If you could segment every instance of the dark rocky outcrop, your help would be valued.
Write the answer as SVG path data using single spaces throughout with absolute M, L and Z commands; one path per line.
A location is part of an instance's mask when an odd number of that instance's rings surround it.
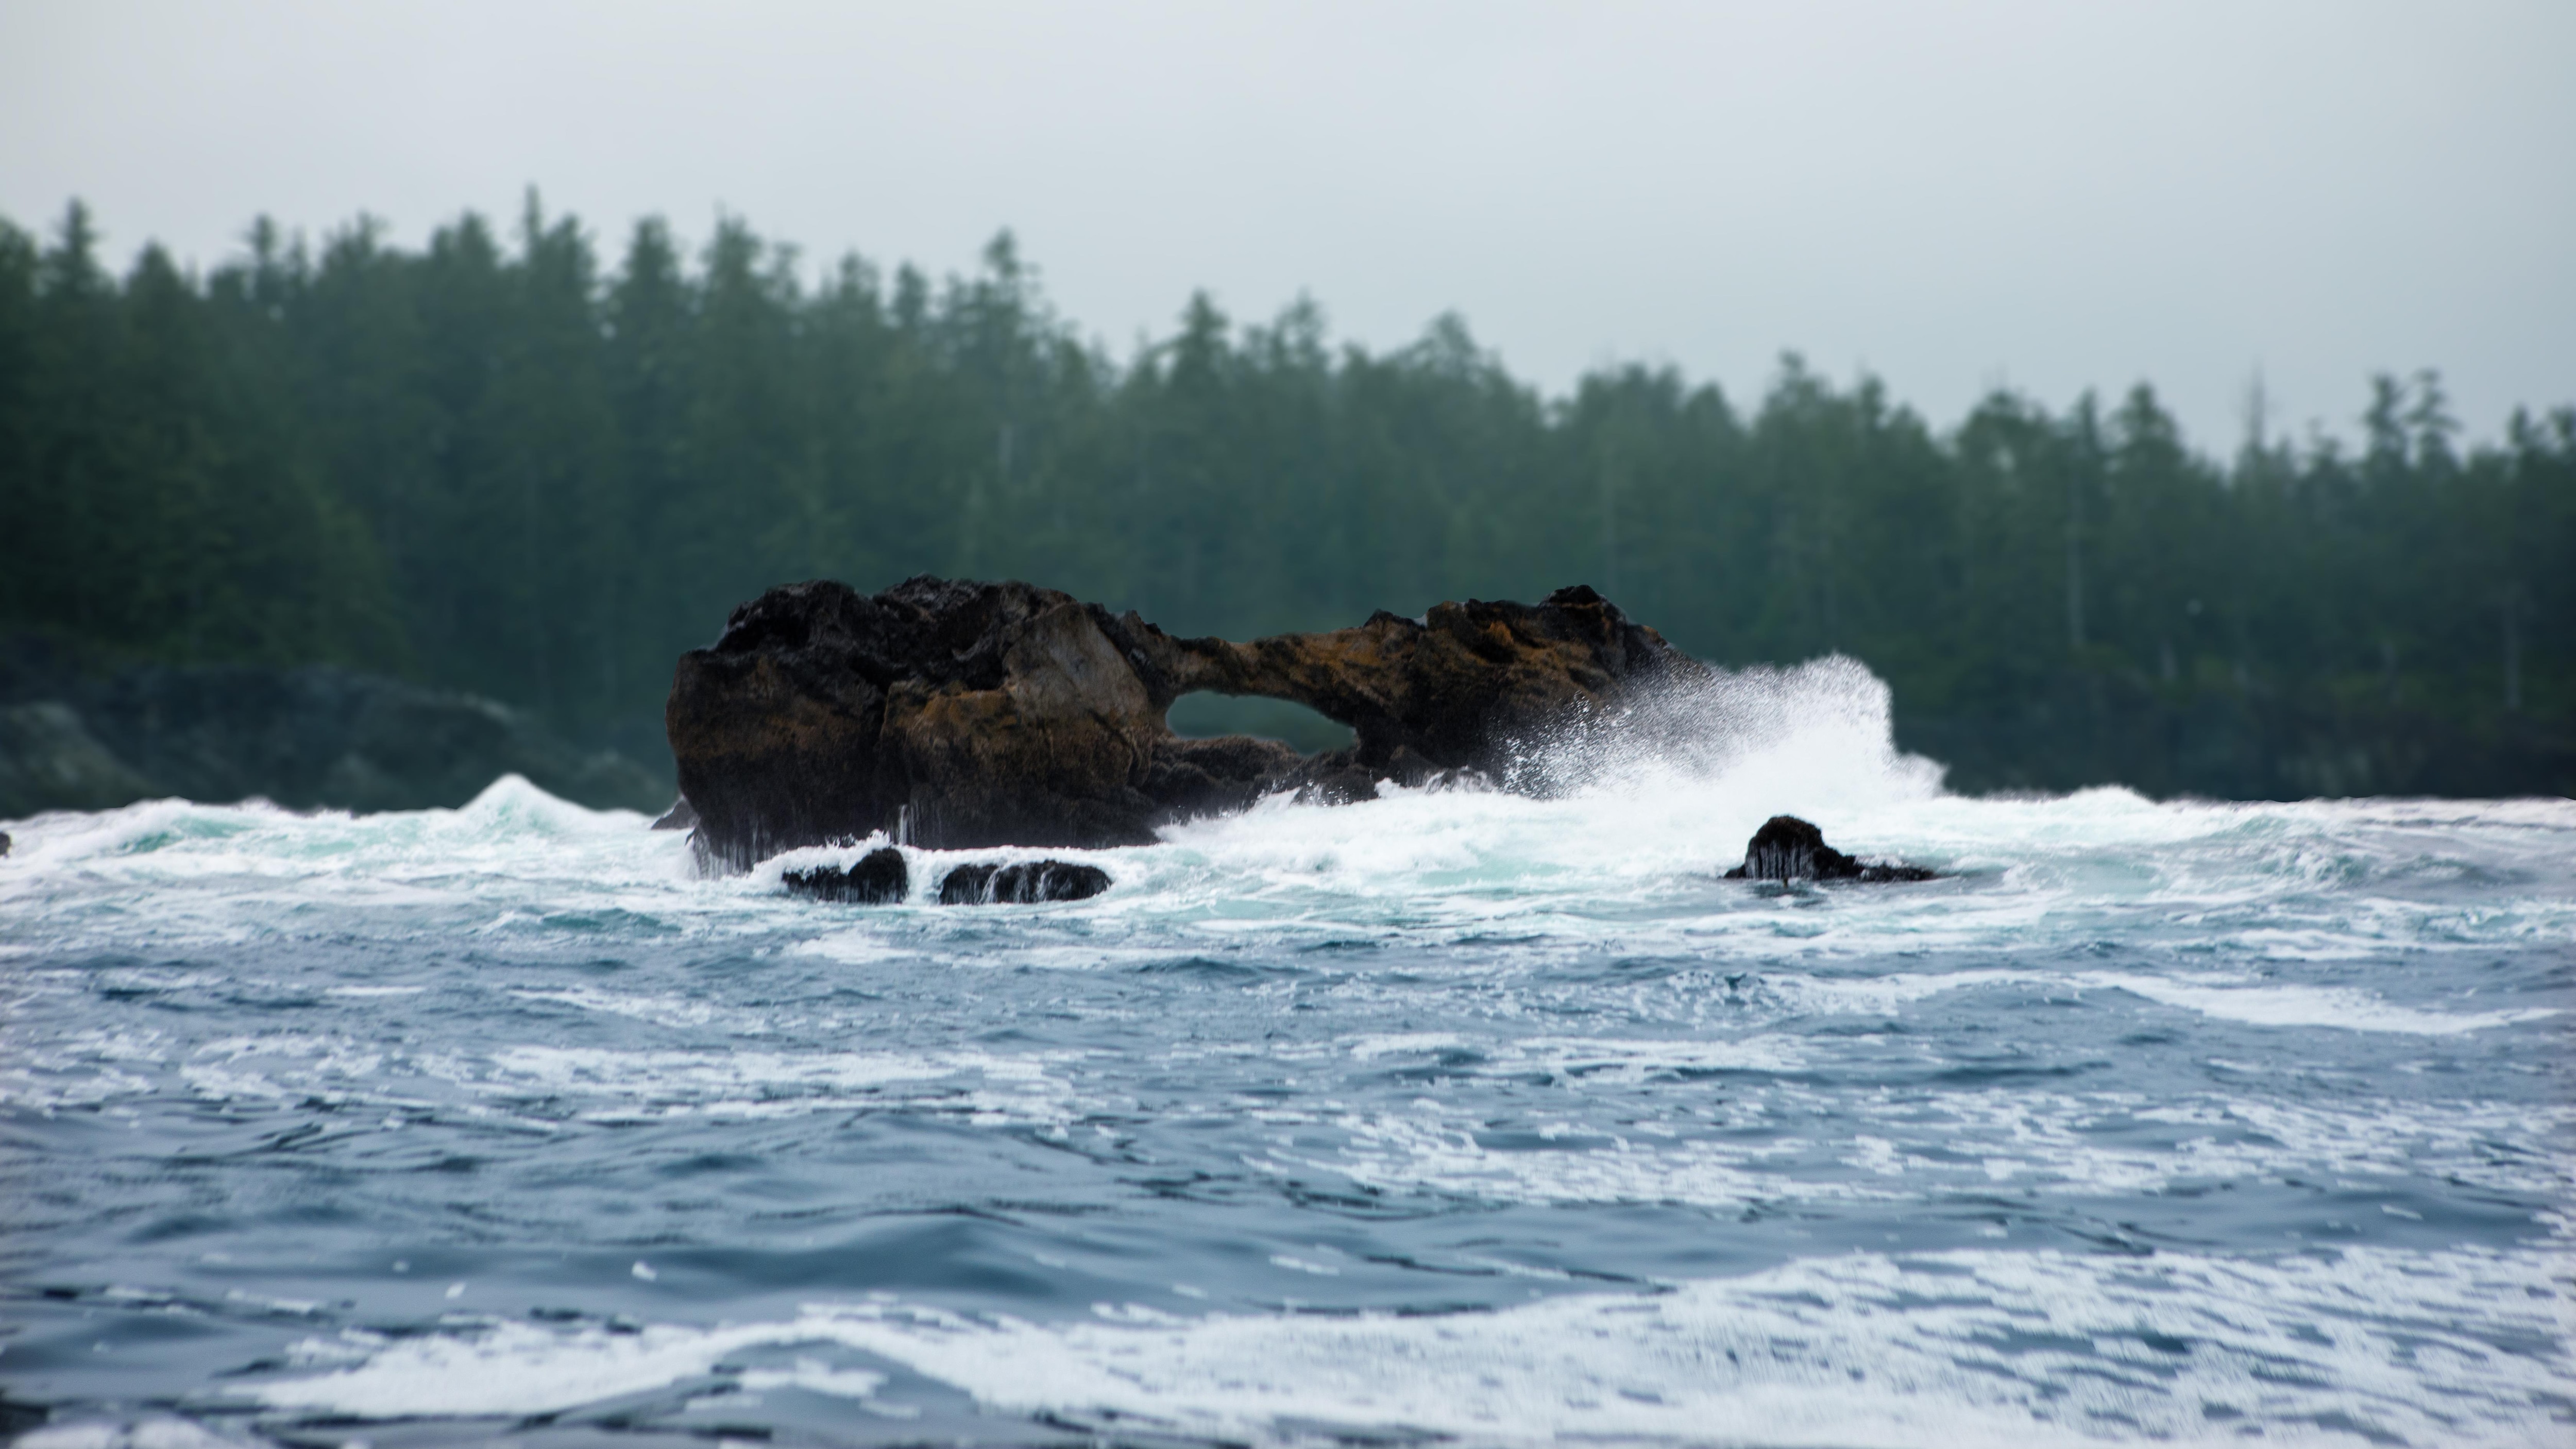
M 1936 873 L 1923 867 L 1894 863 L 1864 863 L 1827 845 L 1818 826 L 1798 817 L 1783 815 L 1770 818 L 1748 842 L 1745 863 L 1726 871 L 1725 878 L 1783 882 L 1847 880 L 1874 883 L 1918 881 L 1936 878 Z
M 623 755 L 579 750 L 554 736 L 528 715 L 493 701 L 333 667 L 107 665 L 46 641 L 22 636 L 0 642 L 0 818 L 50 809 L 98 809 L 163 795 L 218 802 L 260 797 L 294 808 L 409 809 L 463 804 L 503 774 L 519 773 L 550 793 L 592 806 L 654 810 L 670 791 Z
M 0 818 L 22 817 L 50 809 L 104 809 L 152 796 L 152 784 L 121 761 L 90 733 L 78 713 L 58 700 L 0 706 Z
M 1106 891 L 1112 880 L 1104 870 L 1091 865 L 1049 860 L 1008 865 L 970 864 L 954 868 L 942 881 L 938 900 L 944 905 L 979 904 L 1026 904 L 1086 899 Z
M 791 893 L 826 901 L 859 904 L 880 904 L 902 902 L 909 892 L 909 872 L 902 853 L 890 847 L 872 850 L 850 867 L 825 866 L 782 872 L 782 884 Z
M 1475 601 L 1437 605 L 1418 621 L 1380 612 L 1356 628 L 1251 641 L 1174 637 L 1139 618 L 1024 583 L 979 583 L 922 577 L 870 597 L 831 581 L 784 586 L 738 608 L 714 645 L 681 656 L 665 716 L 683 794 L 699 815 L 695 839 L 710 859 L 737 868 L 788 849 L 885 833 L 895 840 L 942 849 L 1013 845 L 1089 848 L 1145 843 L 1163 823 L 1238 809 L 1270 790 L 1301 789 L 1324 799 L 1368 798 L 1381 778 L 1412 784 L 1473 773 L 1506 781 L 1514 750 L 1653 681 L 1702 668 L 1588 588 L 1563 589 L 1537 605 Z M 1174 700 L 1201 691 L 1292 700 L 1355 730 L 1351 748 L 1307 759 L 1278 742 L 1244 737 L 1184 740 L 1164 722 Z

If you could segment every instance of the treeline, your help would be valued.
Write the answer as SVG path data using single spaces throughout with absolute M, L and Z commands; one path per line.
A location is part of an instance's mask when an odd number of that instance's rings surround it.
M 728 220 L 695 252 L 647 220 L 606 267 L 587 232 L 531 201 L 506 236 L 470 214 L 406 251 L 364 220 L 309 246 L 260 221 L 239 256 L 198 274 L 149 246 L 120 277 L 77 205 L 43 239 L 0 222 L 0 629 L 51 631 L 127 655 L 183 660 L 333 660 L 496 696 L 534 709 L 568 734 L 655 758 L 671 661 L 767 584 L 824 575 L 875 588 L 914 572 L 1034 579 L 1195 634 L 1323 628 L 1459 596 L 1528 598 L 1586 580 L 1700 656 L 1738 664 L 1848 651 L 1892 682 L 1903 741 L 1953 762 L 1955 784 L 2065 786 L 2101 780 L 2220 794 L 2572 790 L 2576 694 L 2576 409 L 2516 416 L 2502 440 L 2466 446 L 2432 376 L 2375 384 L 2358 447 L 2255 438 L 2224 463 L 2189 448 L 2149 388 L 2057 413 L 2005 392 L 1940 430 L 1866 380 L 1840 386 L 1790 360 L 1750 409 L 1666 369 L 1605 369 L 1554 399 L 1515 379 L 1452 317 L 1385 354 L 1334 344 L 1311 304 L 1245 327 L 1195 296 L 1171 337 L 1116 359 L 1055 315 L 1005 235 L 966 278 L 883 271 L 853 256 L 810 282 L 795 252 Z

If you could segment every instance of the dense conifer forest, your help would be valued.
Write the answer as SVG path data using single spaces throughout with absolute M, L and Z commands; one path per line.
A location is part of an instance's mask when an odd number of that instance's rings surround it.
M 1454 316 L 1384 354 L 1334 344 L 1311 304 L 1247 326 L 1192 296 L 1169 337 L 1119 358 L 1054 314 L 1006 235 L 972 275 L 941 280 L 848 258 L 817 275 L 789 248 L 728 220 L 699 248 L 646 220 L 605 260 L 586 230 L 530 203 L 509 228 L 466 215 L 408 251 L 362 220 L 309 244 L 262 220 L 237 256 L 200 273 L 149 246 L 119 275 L 79 206 L 41 235 L 0 222 L 0 632 L 45 633 L 117 659 L 337 661 L 520 703 L 568 735 L 654 760 L 673 656 L 712 637 L 733 605 L 776 582 L 827 575 L 874 589 L 916 572 L 1029 579 L 1140 612 L 1175 632 L 1248 636 L 1589 582 L 1693 653 L 1731 665 L 1851 653 L 1894 686 L 1900 742 L 1952 763 L 1954 786 L 2060 788 L 2100 782 L 2219 795 L 2576 792 L 2576 408 L 2517 415 L 2500 440 L 2463 440 L 2433 375 L 2356 387 L 2360 443 L 2253 436 L 2223 459 L 2190 448 L 2147 386 L 2060 412 L 1999 392 L 1947 427 L 1917 416 L 1868 379 L 1839 384 L 1788 358 L 1758 400 L 1641 366 L 1598 370 L 1561 398 L 1515 380 Z

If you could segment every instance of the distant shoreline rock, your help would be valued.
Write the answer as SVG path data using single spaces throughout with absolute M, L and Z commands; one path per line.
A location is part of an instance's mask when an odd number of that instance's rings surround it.
M 698 818 L 693 838 L 707 860 L 736 870 L 787 850 L 876 835 L 936 849 L 1018 846 L 1092 848 L 1148 843 L 1162 824 L 1242 809 L 1263 794 L 1288 789 L 1328 802 L 1372 798 L 1381 779 L 1410 785 L 1474 775 L 1505 782 L 1513 748 L 1619 704 L 1636 685 L 1706 670 L 1585 586 L 1560 590 L 1537 605 L 1479 601 L 1437 604 L 1418 621 L 1380 612 L 1354 628 L 1249 641 L 1174 637 L 1139 618 L 1024 583 L 983 583 L 918 577 L 872 597 L 828 580 L 780 587 L 736 609 L 715 644 L 680 657 L 665 717 L 683 796 Z M 1195 692 L 1288 699 L 1354 729 L 1351 748 L 1306 757 L 1277 742 L 1241 736 L 1184 740 L 1164 720 L 1173 701 Z
M 77 712 L 59 700 L 47 700 L 0 706 L 0 817 L 17 818 L 51 809 L 89 810 L 110 808 L 154 795 L 152 783 L 125 764 L 92 735 Z
M 293 809 L 335 808 L 363 812 L 461 806 L 503 775 L 519 774 L 550 793 L 587 806 L 657 812 L 670 789 L 622 754 L 583 751 L 554 736 L 531 716 L 491 700 L 325 665 L 297 666 L 127 664 L 109 669 L 52 641 L 20 637 L 0 641 L 0 819 L 59 809 L 95 810 L 163 796 L 222 803 L 259 797 Z

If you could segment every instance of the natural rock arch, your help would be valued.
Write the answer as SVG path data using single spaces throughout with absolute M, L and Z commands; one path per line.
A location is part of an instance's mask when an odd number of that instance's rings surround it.
M 1412 783 L 1463 771 L 1507 781 L 1512 750 L 1649 684 L 1703 669 L 1587 587 L 1561 589 L 1537 605 L 1472 600 L 1438 605 L 1416 620 L 1381 612 L 1354 628 L 1249 641 L 1174 637 L 1139 618 L 1027 584 L 917 578 L 871 597 L 828 580 L 784 586 L 736 609 L 716 643 L 681 656 L 665 716 L 683 795 L 697 812 L 696 840 L 712 859 L 737 867 L 796 846 L 859 839 L 878 831 L 936 849 L 1005 845 L 1092 847 L 1145 843 L 1162 823 L 1240 808 L 1269 790 L 1304 787 L 1330 798 L 1366 798 L 1380 778 Z M 1240 736 L 1184 740 L 1164 723 L 1171 702 L 1199 690 L 1293 700 L 1355 730 L 1351 749 L 1306 757 L 1277 742 Z

